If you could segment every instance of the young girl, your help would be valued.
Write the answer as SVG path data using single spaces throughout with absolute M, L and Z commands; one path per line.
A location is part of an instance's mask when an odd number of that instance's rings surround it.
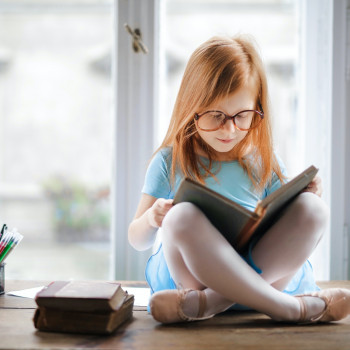
M 284 166 L 274 153 L 271 135 L 266 76 L 261 61 L 253 44 L 244 37 L 227 38 L 215 37 L 200 46 L 192 55 L 186 68 L 166 137 L 149 165 L 141 199 L 134 219 L 129 226 L 129 240 L 134 249 L 143 250 L 151 248 L 157 235 L 161 234 L 161 244 L 157 253 L 149 259 L 146 269 L 146 277 L 153 294 L 150 301 L 150 311 L 154 318 L 163 323 L 180 322 L 207 319 L 233 306 L 241 305 L 264 313 L 275 320 L 297 322 L 325 322 L 342 319 L 350 313 L 350 289 L 331 289 L 320 291 L 314 281 L 311 265 L 307 260 L 317 245 L 327 224 L 328 210 L 321 199 L 321 180 L 317 177 L 293 202 L 273 226 L 256 242 L 251 243 L 247 253 L 241 257 L 197 207 L 190 203 L 173 204 L 173 199 L 182 178 L 187 176 L 200 182 L 253 211 L 258 202 L 286 182 Z

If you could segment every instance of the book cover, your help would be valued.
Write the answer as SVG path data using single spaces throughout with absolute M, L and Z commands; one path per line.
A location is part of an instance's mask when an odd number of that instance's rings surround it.
M 41 331 L 59 332 L 68 333 L 99 334 L 110 334 L 114 332 L 123 324 L 132 318 L 133 311 L 134 297 L 133 295 L 128 295 L 121 306 L 117 311 L 101 312 L 85 312 L 66 310 L 44 307 L 38 307 L 35 312 L 33 320 L 35 328 Z
M 236 249 L 240 252 L 244 251 L 252 237 L 256 235 L 262 235 L 279 217 L 283 211 L 296 196 L 310 183 L 317 173 L 318 169 L 313 166 L 310 166 L 295 178 L 285 184 L 258 203 L 254 212 L 250 211 L 237 203 L 229 199 L 201 184 L 191 179 L 187 178 L 183 179 L 174 198 L 174 204 L 182 202 L 190 202 L 196 205 L 207 217 L 211 222 L 231 244 Z
M 121 306 L 126 298 L 127 294 L 121 287 L 120 283 L 104 281 L 54 281 L 38 293 L 35 298 L 36 303 L 40 307 L 55 308 L 63 310 L 92 312 L 97 311 L 107 311 L 118 310 Z

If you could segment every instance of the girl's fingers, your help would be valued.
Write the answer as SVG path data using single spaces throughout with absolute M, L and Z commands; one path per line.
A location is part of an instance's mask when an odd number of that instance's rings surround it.
M 323 191 L 322 188 L 322 183 L 321 178 L 317 176 L 307 187 L 305 190 L 305 192 L 311 192 L 321 197 Z
M 173 205 L 173 200 L 171 199 L 167 199 L 159 198 L 155 203 L 150 214 L 150 222 L 152 226 L 157 227 L 161 227 L 164 217 L 171 208 Z
M 173 199 L 167 199 L 165 200 L 164 198 L 163 203 L 162 201 L 163 206 L 167 207 L 171 207 L 173 204 Z
M 173 200 L 171 199 L 167 200 L 161 199 L 163 200 L 160 200 L 158 204 L 160 209 L 162 212 L 170 210 L 170 209 L 173 205 Z

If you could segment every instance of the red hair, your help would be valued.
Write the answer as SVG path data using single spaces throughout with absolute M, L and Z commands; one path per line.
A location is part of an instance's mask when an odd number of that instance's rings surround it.
M 172 146 L 172 165 L 171 172 L 172 182 L 174 182 L 176 171 L 180 170 L 184 175 L 203 183 L 206 176 L 215 176 L 211 170 L 212 161 L 215 160 L 215 151 L 201 139 L 197 132 L 194 121 L 194 114 L 201 110 L 230 95 L 246 84 L 250 80 L 254 81 L 256 110 L 262 108 L 264 112 L 264 120 L 255 128 L 250 130 L 242 141 L 232 149 L 232 160 L 238 160 L 252 181 L 255 188 L 261 192 L 271 180 L 274 171 L 282 182 L 284 177 L 273 151 L 270 114 L 268 103 L 268 92 L 266 76 L 261 59 L 252 41 L 243 36 L 231 37 L 213 37 L 197 48 L 191 56 L 186 67 L 175 104 L 172 116 L 166 136 L 158 150 L 164 147 Z M 201 161 L 199 155 L 194 151 L 199 147 L 206 152 L 209 160 L 209 164 L 205 164 Z M 204 175 L 200 168 L 205 170 Z

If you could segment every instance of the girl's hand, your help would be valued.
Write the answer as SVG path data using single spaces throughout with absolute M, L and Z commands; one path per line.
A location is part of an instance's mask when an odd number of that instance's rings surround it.
M 323 190 L 322 185 L 322 181 L 320 177 L 319 176 L 315 176 L 315 177 L 312 181 L 306 188 L 304 191 L 305 192 L 311 192 L 321 197 Z
M 163 220 L 168 211 L 172 208 L 173 204 L 173 199 L 169 199 L 159 198 L 154 203 L 148 212 L 148 220 L 151 226 L 157 228 L 161 227 L 162 223 Z

